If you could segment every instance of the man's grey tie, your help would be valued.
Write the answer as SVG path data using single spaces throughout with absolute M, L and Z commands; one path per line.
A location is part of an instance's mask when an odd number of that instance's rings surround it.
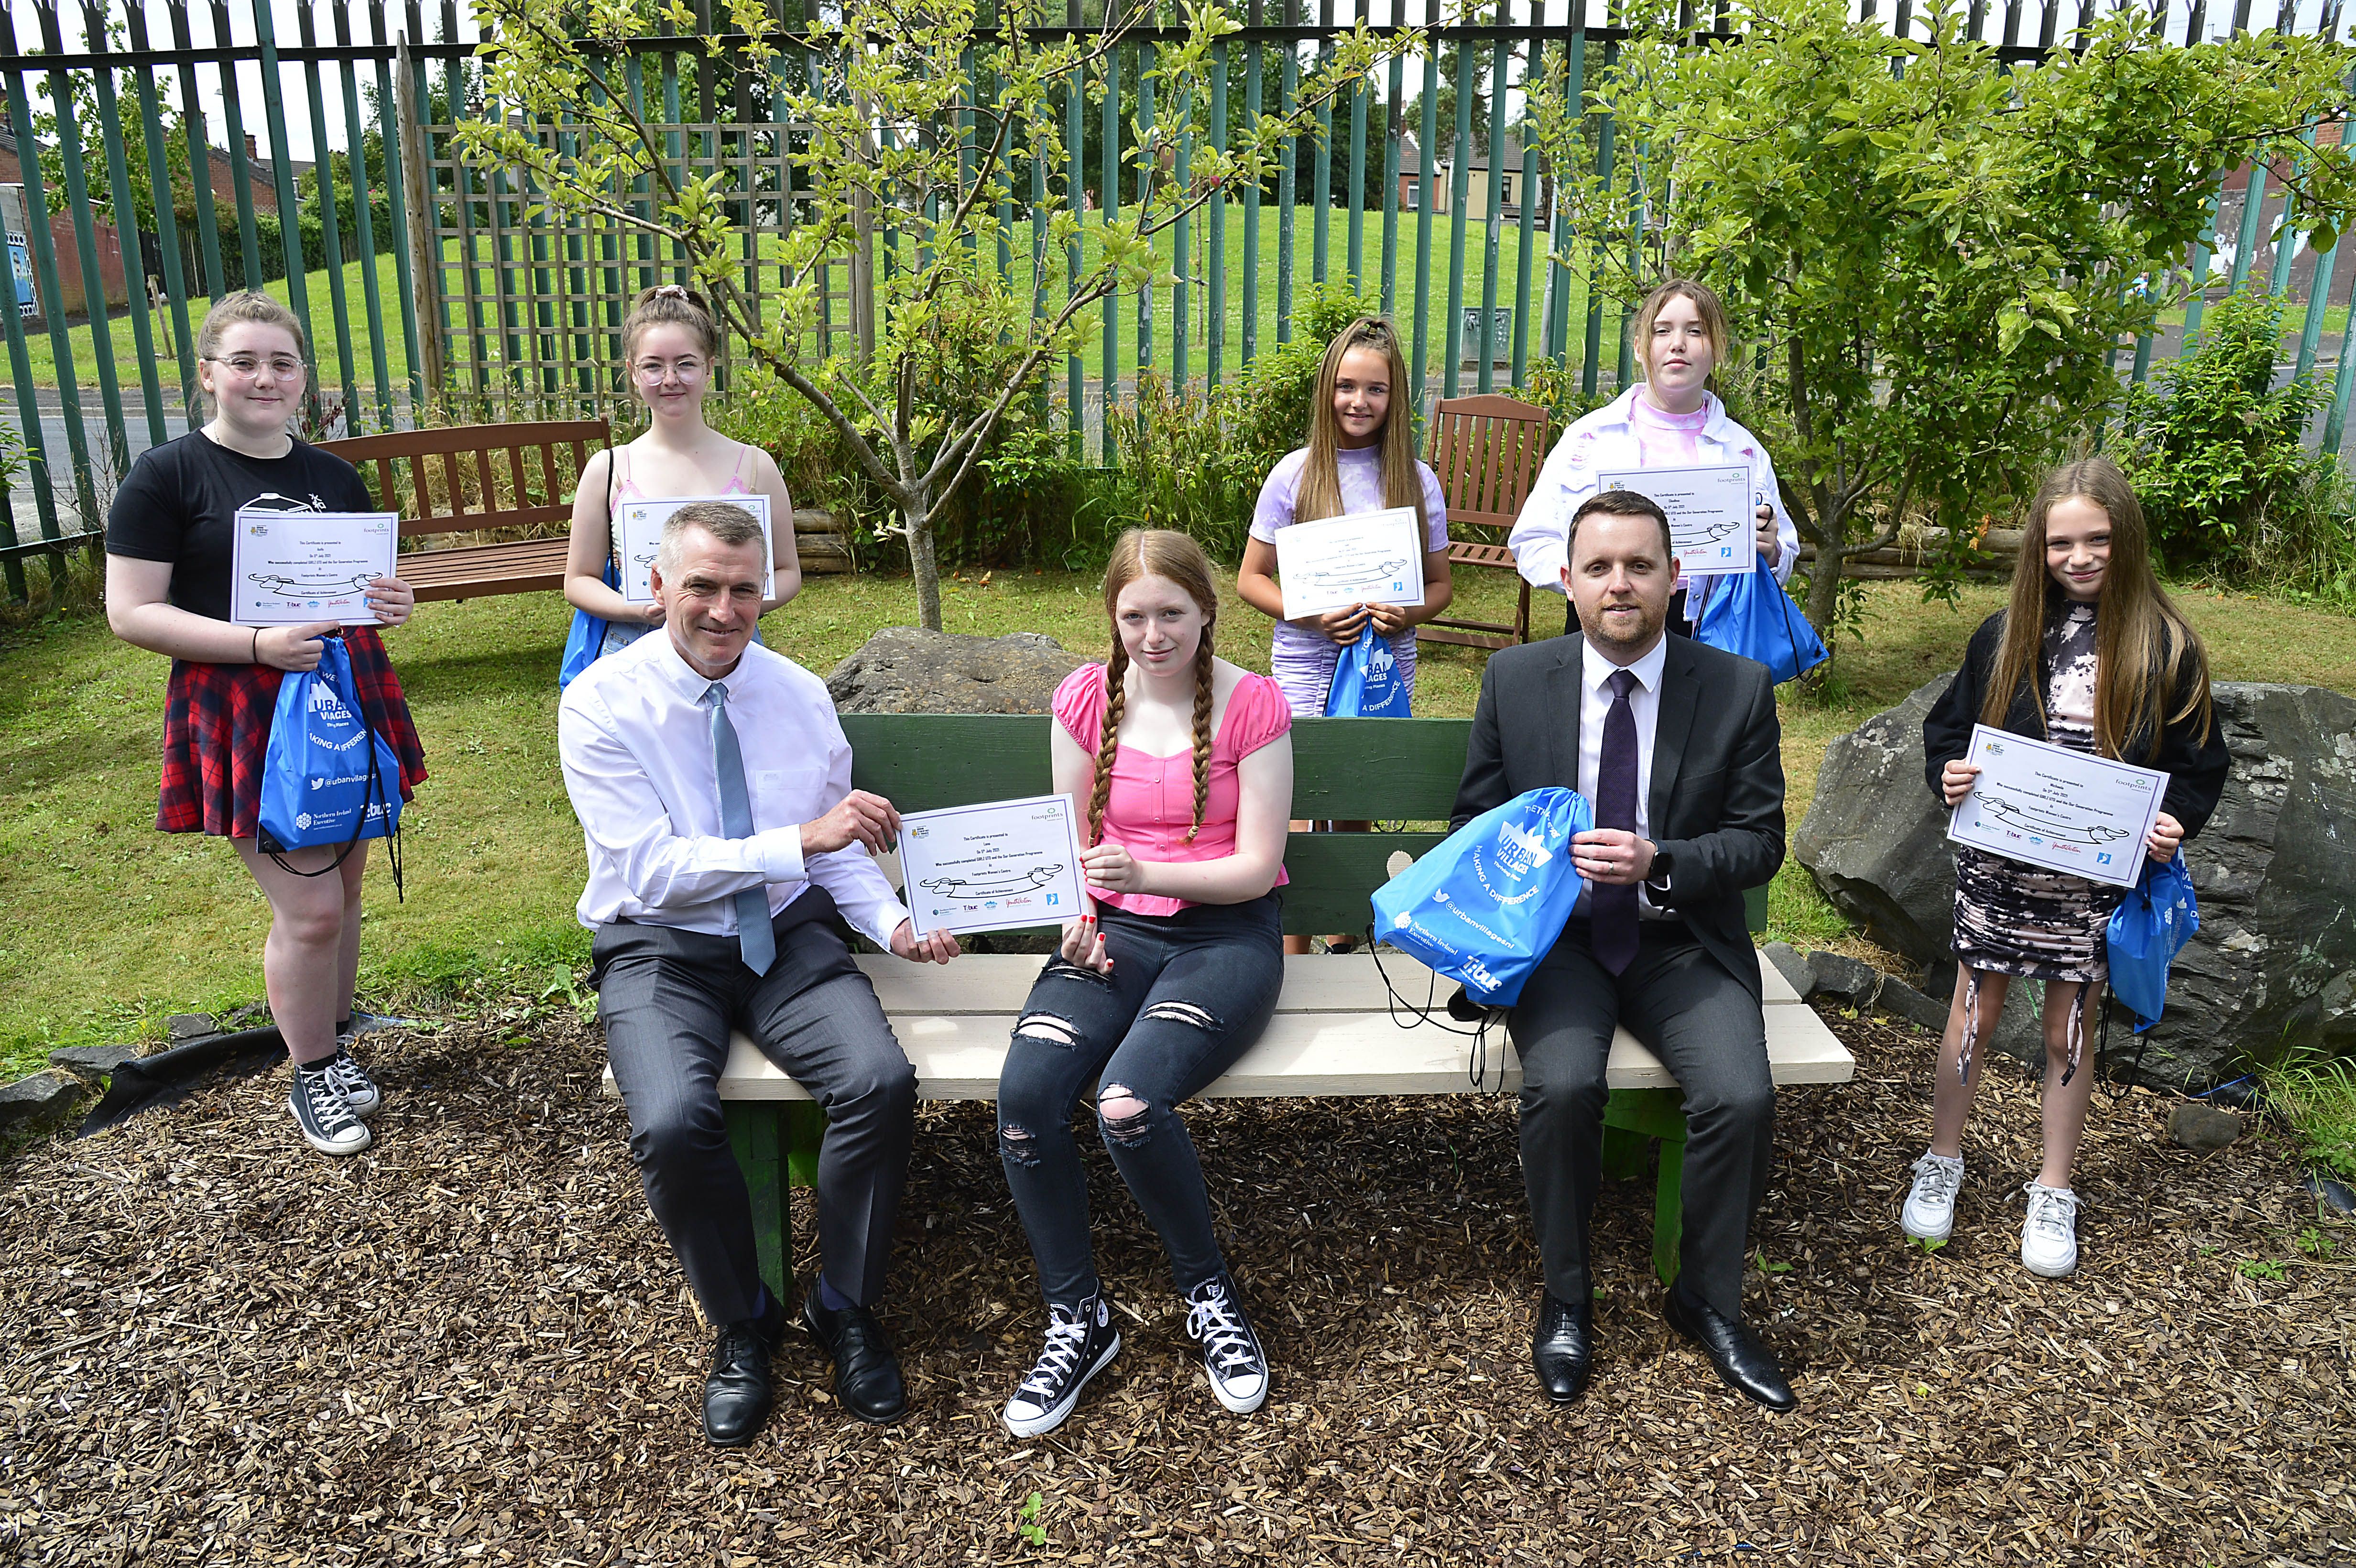
M 714 774 L 720 804 L 723 836 L 735 839 L 750 838 L 754 833 L 748 791 L 738 738 L 725 709 L 727 692 L 723 684 L 712 682 L 701 700 L 711 710 L 710 728 Z M 734 898 L 743 962 L 757 975 L 764 975 L 776 960 L 775 939 L 769 910 L 766 884 L 741 891 Z

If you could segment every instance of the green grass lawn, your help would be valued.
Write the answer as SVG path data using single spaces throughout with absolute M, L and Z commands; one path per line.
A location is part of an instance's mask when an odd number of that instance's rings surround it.
M 354 259 L 342 268 L 353 354 L 348 368 L 340 357 L 327 272 L 312 272 L 305 281 L 323 385 L 358 387 L 373 425 L 377 396 L 361 261 Z M 1154 301 L 1151 359 L 1141 353 L 1137 297 L 1123 295 L 1112 305 L 1117 374 L 1127 379 L 1145 364 L 1168 373 L 1173 365 L 1175 294 L 1164 289 Z M 1189 283 L 1189 371 L 1198 377 L 1207 372 L 1210 318 L 1208 285 L 1209 214 L 1195 217 L 1187 258 L 1176 258 L 1174 233 L 1163 236 L 1159 251 Z M 1225 368 L 1242 364 L 1246 252 L 1243 207 L 1231 201 L 1226 209 Z M 1436 386 L 1445 377 L 1445 336 L 1453 219 L 1435 217 L 1430 265 L 1427 365 Z M 1256 309 L 1259 343 L 1273 347 L 1279 328 L 1280 211 L 1269 203 L 1261 209 Z M 391 387 L 398 391 L 409 378 L 394 257 L 375 257 Z M 1408 210 L 1399 218 L 1394 311 L 1411 336 L 1417 290 L 1418 218 Z M 1463 304 L 1479 306 L 1487 269 L 1482 214 L 1466 216 Z M 1313 283 L 1316 208 L 1301 205 L 1293 211 L 1295 298 Z M 96 347 L 87 325 L 69 329 L 77 380 L 85 395 L 86 419 L 98 420 Z M 126 314 L 105 324 L 118 382 L 135 391 L 141 382 L 132 320 Z M 175 407 L 182 399 L 169 309 L 153 320 L 160 390 Z M 1508 219 L 1500 230 L 1499 307 L 1518 308 L 1519 224 Z M 1546 272 L 1546 235 L 1534 233 L 1529 304 L 1530 358 L 1539 357 Z M 1364 215 L 1364 287 L 1380 293 L 1384 221 L 1378 208 Z M 1347 208 L 1328 211 L 1328 278 L 1340 279 L 1349 271 Z M 1081 351 L 1084 377 L 1101 379 L 1105 307 L 1085 314 Z M 27 338 L 35 386 L 56 388 L 55 355 L 47 331 Z M 498 287 L 498 264 L 488 238 L 477 239 L 473 291 L 487 294 Z M 1019 216 L 1012 240 L 1012 278 L 1020 290 L 1032 286 L 1028 224 Z M 454 361 L 474 357 L 467 305 L 454 302 L 444 307 L 455 331 Z M 454 295 L 468 288 L 458 240 L 444 240 L 444 291 Z M 496 365 L 505 361 L 506 338 L 496 309 L 482 306 L 487 357 Z M 1586 293 L 1583 279 L 1569 280 L 1574 359 L 1583 340 Z M 568 320 L 563 293 L 571 271 L 560 259 L 549 268 L 558 325 Z M 1048 308 L 1054 309 L 1066 274 L 1062 257 L 1050 256 Z M 1605 324 L 1603 359 L 1616 365 L 1617 313 Z M 534 264 L 522 259 L 510 266 L 510 283 L 529 289 Z M 847 308 L 839 292 L 832 306 L 838 349 L 842 347 Z M 196 298 L 187 305 L 191 329 L 200 323 L 210 299 Z M 1083 265 L 1095 263 L 1101 247 L 1092 239 L 1083 240 Z M 587 288 L 603 288 L 603 267 L 588 266 Z M 277 299 L 292 297 L 282 279 L 265 287 Z M 899 251 L 913 261 L 913 242 L 903 239 Z M 454 372 L 451 392 L 471 383 Z M 626 289 L 640 282 L 632 270 L 624 273 Z M 1464 389 L 1472 389 L 1477 370 L 1465 370 Z M 519 313 L 524 329 L 533 322 L 530 308 Z
M 48 1048 L 153 1035 L 170 1011 L 216 1010 L 257 997 L 267 908 L 226 844 L 152 830 L 166 661 L 114 641 L 96 617 L 51 621 L 0 633 L 0 904 L 13 914 L 0 939 L 0 1080 L 37 1066 Z M 569 612 L 555 593 L 429 604 L 388 640 L 407 687 L 433 773 L 404 819 L 407 899 L 397 903 L 380 859 L 369 876 L 363 990 L 382 1003 L 536 994 L 586 956 L 588 940 L 571 916 L 584 869 L 579 835 L 562 786 L 555 752 L 556 667 Z M 1872 584 L 1866 642 L 1844 646 L 1828 694 L 1783 698 L 1793 822 L 1805 811 L 1825 743 L 1955 663 L 1969 632 L 1998 599 L 1995 589 L 1971 589 L 1961 610 L 1922 605 L 1904 585 Z M 2195 590 L 2184 593 L 2223 677 L 2309 682 L 2356 692 L 2356 618 Z M 1043 630 L 1076 649 L 1098 650 L 1105 635 L 1095 579 L 1010 570 L 944 583 L 948 629 L 985 635 Z M 769 644 L 823 674 L 882 625 L 914 622 L 914 591 L 905 577 L 812 578 L 799 598 L 764 624 Z M 1472 650 L 1428 645 L 1419 664 L 1419 712 L 1469 715 L 1477 696 L 1482 656 Z M 1847 932 L 1794 867 L 1787 867 L 1772 899 L 1777 933 L 1821 946 Z M 1269 622 L 1233 605 L 1219 628 L 1222 652 L 1248 667 L 1267 669 Z M 1503 572 L 1465 573 L 1459 603 L 1497 618 L 1510 613 L 1511 580 Z M 1537 630 L 1558 630 L 1559 602 L 1538 604 Z

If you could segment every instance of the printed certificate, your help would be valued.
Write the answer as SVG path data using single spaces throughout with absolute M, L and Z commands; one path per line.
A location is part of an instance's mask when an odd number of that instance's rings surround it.
M 1751 570 L 1757 558 L 1753 536 L 1758 504 L 1747 463 L 1718 465 L 1660 467 L 1599 473 L 1599 488 L 1633 490 L 1660 504 L 1669 520 L 1673 544 L 1684 576 L 1739 573 Z
M 1976 725 L 1965 760 L 1982 768 L 1974 788 L 1951 813 L 1950 839 L 2039 867 L 2121 887 L 2136 886 L 2147 856 L 2146 842 L 2170 779 L 2168 774 Z
M 649 574 L 667 520 L 679 507 L 695 502 L 717 502 L 739 507 L 752 513 L 763 526 L 765 556 L 773 563 L 770 596 L 774 596 L 774 563 L 776 560 L 769 499 L 766 495 L 685 496 L 622 502 L 614 524 L 620 570 L 620 591 L 626 601 L 648 604 L 653 599 Z
M 248 508 L 234 513 L 230 621 L 238 626 L 267 627 L 335 621 L 346 625 L 376 625 L 379 620 L 365 602 L 366 586 L 376 578 L 395 576 L 398 513 L 343 513 Z
M 936 930 L 973 932 L 1059 923 L 1087 912 L 1080 867 L 1079 813 L 1070 796 L 1056 795 L 903 814 L 898 844 L 907 906 L 918 935 Z
M 1356 604 L 1419 604 L 1425 594 L 1422 569 L 1426 542 L 1414 507 L 1399 507 L 1290 525 L 1275 531 L 1279 580 L 1286 620 L 1346 609 Z

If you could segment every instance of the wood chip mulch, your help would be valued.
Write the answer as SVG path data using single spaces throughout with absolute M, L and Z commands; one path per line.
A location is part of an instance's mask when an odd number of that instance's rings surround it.
M 2353 1234 L 2330 1263 L 2300 1262 L 2292 1239 L 2315 1219 L 2282 1146 L 2260 1136 L 2203 1157 L 2167 1142 L 2161 1097 L 2100 1103 L 2082 1163 L 2083 1268 L 2068 1282 L 2038 1282 L 2018 1265 L 2019 1189 L 2036 1164 L 2034 1092 L 2009 1062 L 1988 1074 L 1954 1243 L 1934 1255 L 1901 1247 L 1894 1216 L 1926 1131 L 1930 1038 L 1910 1028 L 1832 1017 L 1861 1063 L 1854 1084 L 1783 1093 L 1781 1147 L 1747 1310 L 1793 1371 L 1803 1406 L 1780 1418 L 1740 1402 L 1661 1324 L 1649 1258 L 1650 1183 L 1612 1187 L 1599 1211 L 1601 1370 L 1584 1405 L 1557 1413 L 1537 1397 L 1526 1356 L 1538 1276 L 1518 1174 L 1514 1106 L 1503 1099 L 1223 1104 L 1192 1115 L 1223 1229 L 1276 1361 L 1276 1393 L 1256 1418 L 1228 1417 L 1208 1397 L 1150 1235 L 1098 1150 L 1090 1167 L 1106 1277 L 1132 1313 L 1126 1349 L 1058 1434 L 1018 1443 L 995 1420 L 1043 1326 L 983 1105 L 926 1109 L 885 1321 L 902 1341 L 916 1408 L 895 1427 L 866 1429 L 830 1401 L 823 1362 L 798 1329 L 779 1351 L 780 1409 L 753 1448 L 723 1455 L 701 1444 L 695 1413 L 709 1340 L 639 1193 L 594 1036 L 573 1022 L 420 1032 L 375 1044 L 388 1098 L 374 1150 L 332 1164 L 298 1144 L 276 1079 L 225 1083 L 101 1138 L 41 1144 L 0 1168 L 0 1563 L 2343 1563 L 2356 1558 Z M 2246 1259 L 2281 1260 L 2281 1279 L 2245 1276 Z

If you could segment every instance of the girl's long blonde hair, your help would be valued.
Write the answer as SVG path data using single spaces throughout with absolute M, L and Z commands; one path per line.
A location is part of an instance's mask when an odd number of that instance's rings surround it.
M 1193 818 L 1185 841 L 1194 842 L 1206 807 L 1213 735 L 1214 664 L 1213 635 L 1218 603 L 1212 564 L 1199 545 L 1188 535 L 1170 530 L 1130 528 L 1114 544 L 1104 579 L 1104 603 L 1114 631 L 1106 667 L 1107 702 L 1097 754 L 1088 810 L 1089 843 L 1099 843 L 1118 747 L 1118 731 L 1125 710 L 1125 678 L 1130 660 L 1117 624 L 1119 594 L 1142 576 L 1158 576 L 1178 584 L 1205 616 L 1195 661 L 1195 688 L 1193 710 Z
M 1394 325 L 1381 317 L 1361 317 L 1344 328 L 1329 344 L 1320 371 L 1309 424 L 1306 460 L 1296 494 L 1294 520 L 1310 521 L 1344 514 L 1339 476 L 1340 423 L 1333 407 L 1343 358 L 1351 349 L 1364 347 L 1385 355 L 1391 399 L 1380 439 L 1380 466 L 1385 507 L 1414 507 L 1421 539 L 1430 526 L 1414 449 L 1407 365 Z
M 1712 348 L 1713 370 L 1704 384 L 1715 391 L 1719 372 L 1728 366 L 1731 347 L 1730 330 L 1721 300 L 1708 285 L 1692 280 L 1672 279 L 1655 287 L 1641 304 L 1633 322 L 1633 342 L 1636 357 L 1649 379 L 1653 327 L 1662 309 L 1673 299 L 1683 298 L 1692 303 Z
M 2139 736 L 2156 749 L 2163 728 L 2190 720 L 2205 741 L 2214 723 L 2205 650 L 2197 632 L 2167 595 L 2151 566 L 2146 521 L 2131 485 L 2115 463 L 2099 455 L 2062 465 L 2050 473 L 2032 501 L 2024 528 L 2003 630 L 1980 720 L 2000 728 L 2024 688 L 2034 692 L 2046 626 L 2067 597 L 2045 562 L 2048 517 L 2053 506 L 2071 496 L 2087 500 L 2106 513 L 2111 533 L 2109 560 L 2101 589 L 2095 637 L 2097 653 L 2094 731 L 2100 753 L 2125 761 Z M 2188 696 L 2172 712 L 2167 703 L 2190 674 Z M 2040 724 L 2045 723 L 2044 704 L 2038 704 Z

